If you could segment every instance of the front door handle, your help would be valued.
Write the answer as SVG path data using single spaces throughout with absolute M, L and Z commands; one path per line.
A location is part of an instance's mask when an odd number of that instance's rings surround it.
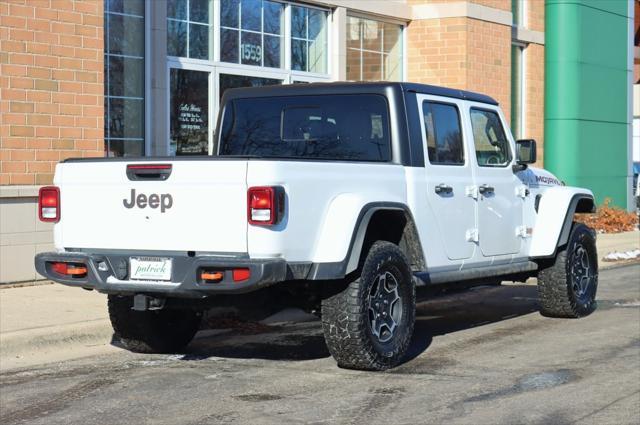
M 479 192 L 484 195 L 485 194 L 494 193 L 494 187 L 485 184 L 479 186 Z
M 450 186 L 443 183 L 442 183 L 435 186 L 435 193 L 440 194 L 446 194 L 451 193 L 453 192 L 453 188 Z

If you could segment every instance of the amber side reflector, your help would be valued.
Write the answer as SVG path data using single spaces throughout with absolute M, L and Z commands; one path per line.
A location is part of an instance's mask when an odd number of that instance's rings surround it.
M 203 270 L 200 275 L 201 279 L 207 283 L 214 283 L 222 281 L 224 276 L 224 273 L 220 271 L 209 271 Z

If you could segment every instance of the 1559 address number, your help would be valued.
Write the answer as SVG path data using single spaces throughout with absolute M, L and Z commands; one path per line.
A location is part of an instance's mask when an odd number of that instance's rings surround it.
M 241 54 L 243 59 L 258 62 L 262 61 L 262 46 L 248 43 L 241 43 Z

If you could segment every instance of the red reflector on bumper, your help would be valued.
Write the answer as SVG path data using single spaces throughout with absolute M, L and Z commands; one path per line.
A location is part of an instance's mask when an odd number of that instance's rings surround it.
M 81 277 L 86 276 L 87 272 L 87 267 L 81 264 L 60 262 L 52 263 L 52 270 L 57 273 L 63 275 Z
M 250 270 L 251 269 L 245 268 L 242 268 L 238 269 L 234 269 L 233 272 L 233 278 L 234 282 L 239 282 L 244 281 L 249 279 L 251 275 Z

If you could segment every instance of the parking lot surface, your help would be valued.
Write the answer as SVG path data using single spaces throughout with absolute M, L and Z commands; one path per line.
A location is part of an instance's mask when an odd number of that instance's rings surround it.
M 0 373 L 0 424 L 73 424 L 125 424 L 136 423 L 165 424 L 275 423 L 460 424 L 528 423 L 561 424 L 640 424 L 640 264 L 604 270 L 600 275 L 598 311 L 586 318 L 576 320 L 543 318 L 538 312 L 536 286 L 528 284 L 507 284 L 432 297 L 418 305 L 416 329 L 409 359 L 400 367 L 381 373 L 351 371 L 337 368 L 324 343 L 319 321 L 272 326 L 238 326 L 228 331 L 206 331 L 193 342 L 187 355 L 136 355 L 122 350 L 115 353 L 8 371 Z

